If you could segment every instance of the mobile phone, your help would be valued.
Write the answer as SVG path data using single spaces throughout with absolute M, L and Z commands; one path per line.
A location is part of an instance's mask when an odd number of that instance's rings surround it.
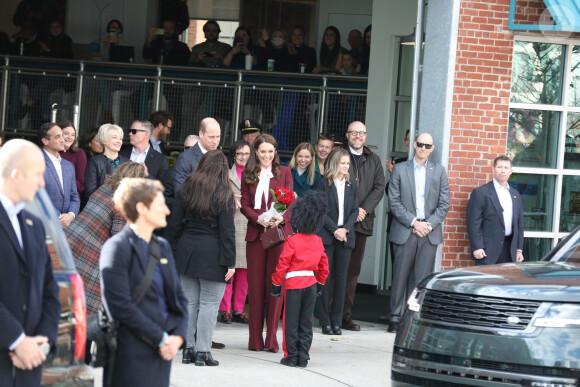
M 157 29 L 155 33 L 155 35 L 164 35 L 164 31 L 161 27 L 160 29 Z
M 115 30 L 110 30 L 109 33 L 110 38 L 113 38 L 117 36 L 117 31 Z
M 243 46 L 244 41 L 242 40 L 244 39 L 238 38 L 236 41 L 236 45 L 241 46 Z

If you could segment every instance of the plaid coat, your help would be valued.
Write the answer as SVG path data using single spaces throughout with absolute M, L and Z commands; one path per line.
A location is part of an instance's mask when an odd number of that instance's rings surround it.
M 101 304 L 101 295 L 99 265 L 99 258 L 102 247 L 106 240 L 123 229 L 126 221 L 122 215 L 114 208 L 113 193 L 108 185 L 102 185 L 90 198 L 84 209 L 65 231 L 75 262 L 76 267 L 84 282 L 87 311 L 91 313 L 97 312 Z

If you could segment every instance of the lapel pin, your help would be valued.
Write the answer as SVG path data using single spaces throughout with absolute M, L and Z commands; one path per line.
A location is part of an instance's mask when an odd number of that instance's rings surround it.
M 167 264 L 168 262 L 167 258 L 161 258 L 160 260 L 160 264 Z
M 26 223 L 27 225 L 32 227 L 33 226 L 33 222 L 32 220 L 27 218 L 26 221 Z

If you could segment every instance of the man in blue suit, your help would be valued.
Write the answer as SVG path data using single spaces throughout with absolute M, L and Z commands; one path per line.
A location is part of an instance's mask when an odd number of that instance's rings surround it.
M 46 167 L 44 177 L 46 184 L 46 190 L 54 206 L 58 212 L 59 221 L 65 230 L 78 214 L 80 207 L 80 201 L 77 190 L 76 185 L 75 169 L 73 164 L 68 161 L 61 158 L 59 152 L 64 150 L 64 140 L 61 127 L 54 123 L 46 123 L 41 125 L 38 135 L 43 147 Z
M 180 154 L 176 161 L 174 169 L 174 192 L 176 196 L 179 191 L 180 186 L 190 173 L 194 172 L 196 169 L 200 159 L 208 150 L 215 150 L 219 146 L 221 134 L 221 129 L 219 124 L 214 118 L 208 117 L 200 121 L 199 132 L 199 140 L 197 144 Z
M 486 184 L 473 190 L 467 206 L 467 229 L 473 259 L 476 265 L 481 265 L 512 262 L 520 262 L 524 260 L 523 251 L 524 234 L 523 217 L 523 205 L 519 192 L 509 186 L 508 181 L 512 171 L 511 159 L 504 155 L 500 155 L 494 160 L 493 173 L 493 180 Z
M 0 228 L 1 232 L 0 245 L 2 268 L 0 272 L 0 372 L 0 384 L 4 386 L 40 386 L 42 373 L 42 365 L 46 358 L 47 349 L 55 345 L 60 317 L 59 289 L 53 275 L 51 261 L 45 241 L 45 232 L 41 221 L 23 208 L 24 202 L 32 201 L 38 189 L 44 185 L 45 164 L 42 153 L 33 143 L 18 138 L 7 142 L 0 152 Z

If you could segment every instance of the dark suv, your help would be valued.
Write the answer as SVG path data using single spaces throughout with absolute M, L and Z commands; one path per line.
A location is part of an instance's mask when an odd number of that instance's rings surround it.
M 436 273 L 424 279 L 411 294 L 406 304 L 394 345 L 391 377 L 393 386 L 512 386 L 565 387 L 580 386 L 580 227 L 564 239 L 540 262 L 533 262 L 473 267 Z
M 55 214 L 54 208 L 45 190 L 40 189 L 33 202 L 27 204 L 25 208 L 42 220 L 47 236 L 47 244 L 52 260 L 54 274 L 60 290 L 61 316 L 59 326 L 56 347 L 50 354 L 43 368 L 42 385 L 59 387 L 76 386 L 88 387 L 94 385 L 94 377 L 91 368 L 84 364 L 86 341 L 86 312 L 84 292 L 84 288 L 81 277 L 77 272 L 74 263 L 65 235 Z

